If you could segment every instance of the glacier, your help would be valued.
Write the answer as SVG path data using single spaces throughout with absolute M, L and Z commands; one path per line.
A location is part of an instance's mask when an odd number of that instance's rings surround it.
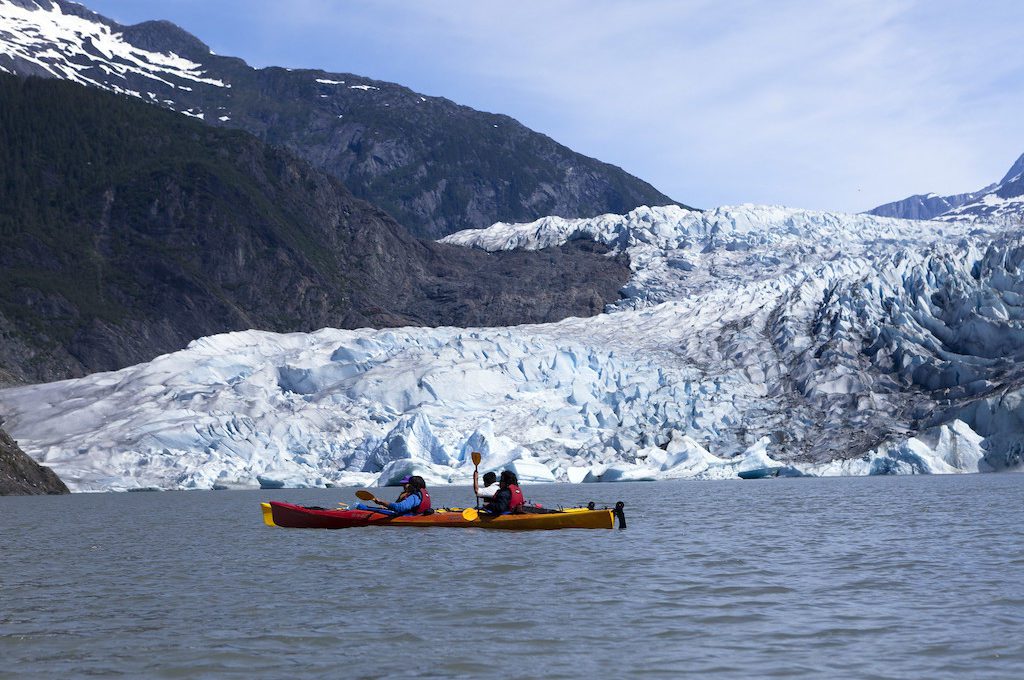
M 56 471 L 74 491 L 393 484 L 405 474 L 422 474 L 431 485 L 471 481 L 470 451 L 483 453 L 482 470 L 514 469 L 525 483 L 737 478 L 738 472 L 774 466 L 809 475 L 928 474 L 1019 470 L 1024 449 L 1024 279 L 1024 232 L 1011 225 L 918 221 L 746 205 L 699 212 L 668 205 L 585 219 L 546 218 L 527 224 L 503 224 L 454 234 L 443 240 L 466 247 L 543 249 L 575 239 L 593 239 L 629 255 L 633 272 L 620 300 L 597 317 L 503 328 L 324 329 L 308 334 L 276 334 L 251 330 L 208 337 L 145 364 L 74 380 L 0 390 L 0 409 L 25 452 Z

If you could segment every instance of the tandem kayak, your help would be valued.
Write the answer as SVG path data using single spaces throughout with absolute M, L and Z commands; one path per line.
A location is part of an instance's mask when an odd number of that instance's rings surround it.
M 273 501 L 261 503 L 264 523 L 270 526 L 294 528 L 314 528 L 335 529 L 370 526 L 406 526 L 495 529 L 516 530 L 547 530 L 572 528 L 585 529 L 613 529 L 615 515 L 620 518 L 619 527 L 624 529 L 625 525 L 621 504 L 614 509 L 572 509 L 541 514 L 507 514 L 491 517 L 481 514 L 477 519 L 467 520 L 460 511 L 441 510 L 428 515 L 412 515 L 396 516 L 372 510 L 354 509 L 329 509 Z

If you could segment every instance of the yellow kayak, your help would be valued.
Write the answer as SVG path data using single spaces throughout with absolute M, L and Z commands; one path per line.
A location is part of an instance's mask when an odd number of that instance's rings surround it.
M 596 509 L 576 508 L 565 511 L 550 512 L 541 514 L 505 514 L 492 517 L 483 513 L 470 520 L 462 512 L 448 511 L 438 511 L 428 515 L 405 515 L 397 516 L 369 509 L 326 509 L 272 501 L 261 503 L 264 523 L 270 526 L 297 528 L 322 528 L 335 529 L 368 526 L 405 526 L 525 530 L 547 530 L 573 528 L 584 529 L 614 529 L 616 515 L 620 517 L 620 528 L 624 528 L 625 524 L 621 503 L 614 509 Z

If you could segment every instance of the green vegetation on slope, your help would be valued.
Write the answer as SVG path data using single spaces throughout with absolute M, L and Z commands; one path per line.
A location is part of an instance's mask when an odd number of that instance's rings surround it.
M 134 100 L 65 82 L 0 76 L 0 273 L 0 382 L 55 379 L 120 367 L 180 348 L 198 336 L 251 327 L 276 331 L 307 331 L 326 326 L 489 325 L 539 322 L 600 312 L 629 275 L 625 261 L 603 257 L 603 250 L 580 243 L 545 254 L 519 253 L 493 254 L 416 240 L 382 211 L 353 197 L 340 182 L 312 166 L 245 133 L 219 128 Z

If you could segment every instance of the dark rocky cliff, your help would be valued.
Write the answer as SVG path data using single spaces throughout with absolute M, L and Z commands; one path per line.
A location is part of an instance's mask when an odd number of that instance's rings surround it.
M 0 495 L 32 495 L 65 494 L 69 493 L 68 488 L 50 468 L 39 465 L 20 449 L 17 443 L 0 427 Z
M 307 331 L 326 326 L 345 327 L 415 325 L 503 325 L 547 321 L 599 313 L 630 276 L 626 259 L 606 257 L 601 247 L 578 242 L 549 252 L 493 254 L 415 239 L 384 212 L 352 196 L 337 179 L 242 132 L 221 129 L 127 98 L 65 82 L 0 76 L 0 270 L 0 381 L 52 380 L 122 367 L 182 347 L 195 338 L 223 331 L 251 328 L 278 331 Z

